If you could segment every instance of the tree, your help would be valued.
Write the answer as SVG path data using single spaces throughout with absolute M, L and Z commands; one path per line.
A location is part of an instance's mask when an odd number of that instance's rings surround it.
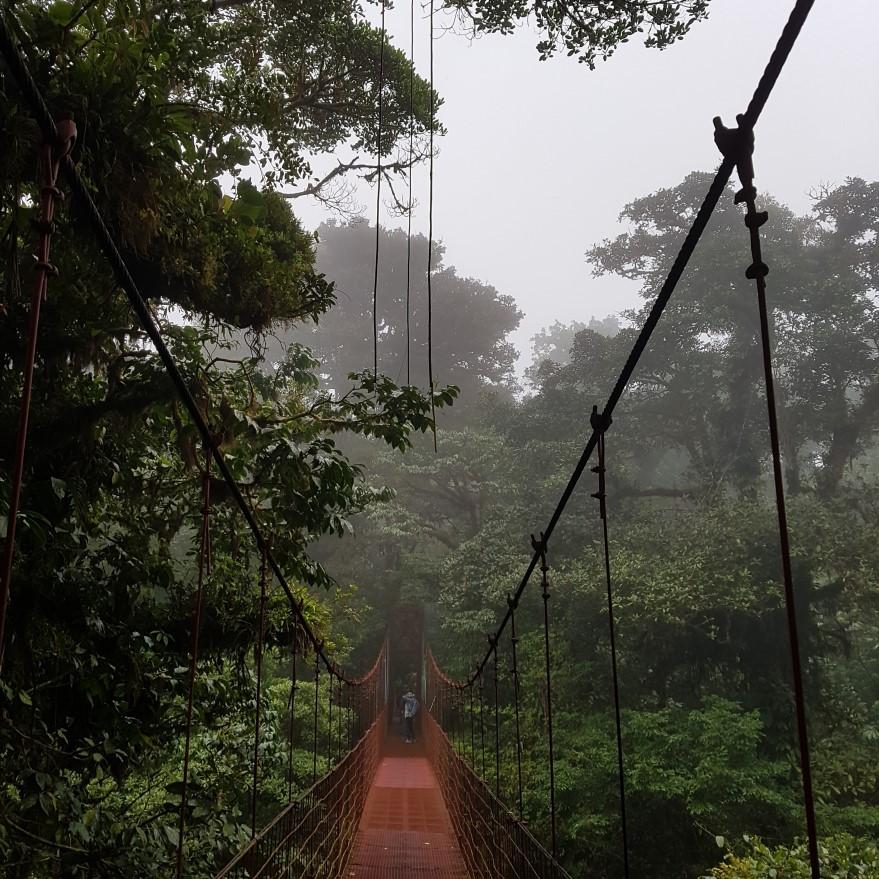
M 247 496 L 308 619 L 340 659 L 349 649 L 343 633 L 330 627 L 326 573 L 308 550 L 320 535 L 348 533 L 351 518 L 387 495 L 337 448 L 338 435 L 355 432 L 403 449 L 431 425 L 431 408 L 451 402 L 455 391 L 439 388 L 436 398 L 363 374 L 342 399 L 319 393 L 315 359 L 295 344 L 267 371 L 252 357 L 234 355 L 227 340 L 241 327 L 259 335 L 272 326 L 319 316 L 333 303 L 332 287 L 315 271 L 314 245 L 280 192 L 308 177 L 307 154 L 372 144 L 380 36 L 349 3 L 189 4 L 93 2 L 77 4 L 16 3 L 19 37 L 54 114 L 73 113 L 80 131 L 76 156 L 240 489 Z M 59 269 L 44 305 L 0 703 L 0 857 L 10 878 L 167 875 L 174 858 L 204 450 L 201 438 L 184 413 L 162 366 L 118 291 L 75 202 L 58 214 L 52 256 Z M 222 480 L 212 478 L 212 567 L 207 580 L 197 701 L 187 875 L 211 876 L 242 840 L 253 712 L 253 668 L 259 558 Z M 0 458 L 7 464 L 14 446 L 27 311 L 29 223 L 39 191 L 33 172 L 36 131 L 7 77 L 0 95 L 0 117 L 11 138 L 1 160 L 3 290 L 0 306 Z M 269 608 L 266 713 L 262 743 L 267 778 L 258 807 L 265 818 L 287 800 L 281 749 L 286 660 L 293 629 L 288 600 L 276 590 Z M 387 57 L 385 154 L 408 128 L 409 64 L 391 48 Z M 426 85 L 416 80 L 417 129 L 425 127 Z M 261 171 L 262 189 L 240 177 L 251 163 Z M 9 490 L 5 466 L 0 473 L 0 513 Z M 240 180 L 223 192 L 221 175 Z
M 525 374 L 532 384 L 539 384 L 540 369 L 547 360 L 553 364 L 564 365 L 569 363 L 575 336 L 587 329 L 604 336 L 613 337 L 620 331 L 619 319 L 612 314 L 602 319 L 591 318 L 588 324 L 576 320 L 566 324 L 556 320 L 551 326 L 544 328 L 532 338 L 532 361 Z
M 518 326 L 521 315 L 512 298 L 474 279 L 460 277 L 453 267 L 443 265 L 444 246 L 434 244 L 433 305 L 433 357 L 435 382 L 455 385 L 462 389 L 454 418 L 459 420 L 475 407 L 484 390 L 509 395 L 515 387 L 514 366 L 517 353 L 506 337 Z M 310 346 L 319 360 L 328 385 L 341 392 L 351 385 L 348 374 L 372 367 L 373 359 L 372 284 L 375 253 L 375 229 L 365 222 L 357 221 L 341 224 L 325 224 L 319 228 L 318 270 L 335 282 L 337 306 L 316 324 L 297 330 L 291 337 Z M 407 239 L 404 231 L 382 229 L 379 242 L 378 312 L 379 316 L 378 369 L 399 382 L 428 387 L 427 314 L 426 266 L 428 241 L 421 234 L 412 237 L 410 274 L 409 349 L 411 373 L 407 372 L 407 322 L 406 303 Z M 266 355 L 271 360 L 280 355 L 290 334 L 275 342 Z
M 674 0 L 670 2 L 654 3 L 647 0 L 626 0 L 610 3 L 597 3 L 587 0 L 559 3 L 554 0 L 446 0 L 446 5 L 458 11 L 474 31 L 509 34 L 523 20 L 533 18 L 543 36 L 537 47 L 542 60 L 562 50 L 569 56 L 576 55 L 592 69 L 598 60 L 608 58 L 620 45 L 639 33 L 646 33 L 645 45 L 662 49 L 684 36 L 695 23 L 707 17 L 710 0 Z
M 838 490 L 846 463 L 870 445 L 870 429 L 879 423 L 875 294 L 876 266 L 875 241 L 879 187 L 854 178 L 817 198 L 811 215 L 798 217 L 770 197 L 762 197 L 771 218 L 761 231 L 765 258 L 770 265 L 769 296 L 773 311 L 775 356 L 787 480 L 794 494 L 809 476 L 826 493 Z M 661 432 L 685 453 L 703 485 L 717 485 L 729 476 L 741 487 L 756 476 L 765 457 L 763 438 L 762 370 L 757 350 L 757 313 L 752 290 L 743 270 L 747 258 L 741 213 L 730 196 L 722 199 L 697 252 L 666 312 L 635 378 L 629 398 L 646 401 L 652 420 L 643 433 Z M 636 324 L 643 319 L 707 185 L 708 175 L 692 174 L 676 188 L 661 191 L 628 205 L 620 217 L 631 225 L 631 230 L 588 251 L 596 274 L 613 273 L 641 283 L 646 307 L 630 316 Z M 702 404 L 698 409 L 690 403 L 695 394 Z
M 731 851 L 717 876 L 763 876 L 768 869 L 804 871 L 801 783 L 795 759 L 789 651 L 769 469 L 753 284 L 744 277 L 748 235 L 730 191 L 724 198 L 617 410 L 606 440 L 610 549 L 623 720 L 632 862 L 641 874 L 703 876 L 720 859 L 719 838 Z M 879 608 L 871 585 L 879 568 L 873 537 L 877 490 L 871 396 L 875 380 L 875 186 L 852 180 L 816 197 L 814 210 L 802 218 L 766 197 L 770 219 L 763 228 L 785 444 L 791 542 L 819 818 L 827 869 L 868 871 L 879 821 L 876 781 L 879 703 L 875 672 Z M 646 305 L 626 315 L 632 323 L 611 337 L 584 327 L 573 338 L 568 359 L 550 345 L 554 336 L 564 345 L 563 328 L 544 334 L 548 357 L 536 372 L 533 396 L 500 402 L 485 411 L 505 478 L 480 524 L 420 575 L 437 586 L 431 642 L 444 667 L 460 675 L 472 671 L 531 555 L 527 537 L 547 521 L 589 434 L 592 405 L 603 405 L 707 185 L 708 175 L 691 175 L 680 186 L 640 199 L 623 212 L 629 230 L 588 252 L 596 273 L 614 272 L 641 283 Z M 553 533 L 549 549 L 552 678 L 560 848 L 571 875 L 619 876 L 614 712 L 610 695 L 606 585 L 595 476 L 586 472 Z M 526 819 L 540 839 L 548 836 L 543 605 L 535 575 L 516 612 Z M 501 713 L 502 791 L 515 791 L 517 770 L 512 711 Z M 853 426 L 852 465 L 834 474 L 831 452 Z M 506 672 L 501 684 L 501 705 L 512 705 L 512 685 Z M 749 846 L 746 838 L 763 835 L 775 848 Z M 504 643 L 498 667 L 509 669 L 509 643 Z

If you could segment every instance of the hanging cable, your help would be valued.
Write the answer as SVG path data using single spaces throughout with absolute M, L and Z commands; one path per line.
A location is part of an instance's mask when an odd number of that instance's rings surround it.
M 377 164 L 376 193 L 376 214 L 373 297 L 372 307 L 373 313 L 374 371 L 374 378 L 377 384 L 378 374 L 378 324 L 377 299 L 379 270 L 381 190 L 382 175 L 383 125 L 384 58 L 386 39 L 385 13 L 386 9 L 386 0 L 381 0 L 381 30 L 378 87 L 378 117 L 376 147 Z
M 500 737 L 499 714 L 498 673 L 498 649 L 497 638 L 492 638 L 492 645 L 494 660 L 493 677 L 494 699 L 495 750 L 495 796 L 500 801 Z
M 257 638 L 255 649 L 256 671 L 257 675 L 256 688 L 253 771 L 252 788 L 252 839 L 256 834 L 258 773 L 259 767 L 259 749 L 261 714 L 262 682 L 262 665 L 264 646 L 267 593 L 267 546 L 261 551 L 259 615 Z
M 180 398 L 204 440 L 210 441 L 210 431 L 184 377 L 164 341 L 151 312 L 96 204 L 88 186 L 69 156 L 61 160 L 61 171 L 78 199 L 82 213 L 92 227 L 99 244 L 142 327 L 154 346 Z M 610 416 L 625 390 L 726 186 L 734 165 L 733 159 L 724 158 L 662 285 L 604 408 L 605 415 Z M 761 114 L 813 5 L 815 0 L 797 0 L 744 115 L 747 126 L 753 128 Z M 58 131 L 47 105 L 28 68 L 10 29 L 11 13 L 0 17 L 0 47 L 10 74 L 18 85 L 45 138 L 53 142 L 58 140 Z M 594 450 L 597 439 L 593 431 L 543 532 L 548 540 L 551 536 Z M 213 448 L 214 459 L 232 497 L 239 507 L 259 546 L 264 542 L 264 537 L 219 448 Z M 296 604 L 292 591 L 275 559 L 269 554 L 269 563 L 295 613 Z M 515 597 L 520 598 L 539 560 L 534 553 L 517 589 Z M 304 633 L 316 648 L 319 642 L 305 618 L 299 617 Z M 431 138 L 433 133 L 434 94 L 431 86 Z M 490 657 L 487 653 L 474 672 L 473 680 Z M 508 613 L 501 621 L 497 634 L 501 633 L 509 621 Z M 431 38 L 431 60 L 434 42 Z
M 342 740 L 344 725 L 344 702 L 343 685 L 341 679 L 341 668 L 340 671 L 340 677 L 338 687 L 337 735 L 336 756 L 337 761 L 341 759 L 343 753 L 342 746 Z
M 352 716 L 352 706 L 353 694 L 351 685 L 346 685 L 346 696 L 347 700 L 346 705 L 346 718 L 347 740 L 347 750 L 349 751 L 353 748 L 352 733 L 352 725 L 353 721 Z
M 603 410 L 606 417 L 610 417 L 626 389 L 645 350 L 707 226 L 714 209 L 723 195 L 734 166 L 734 160 L 725 157 L 712 181 L 662 285 L 659 290 L 641 329 L 609 395 Z M 813 5 L 815 0 L 797 0 L 744 115 L 748 125 L 753 128 L 760 116 Z M 545 539 L 549 540 L 564 512 L 595 449 L 597 438 L 594 430 L 590 435 L 553 511 L 544 531 Z M 521 597 L 539 561 L 539 555 L 534 551 L 514 595 L 517 600 Z M 492 657 L 488 649 L 470 677 L 473 681 Z M 499 638 L 509 621 L 508 610 L 495 632 Z
M 746 271 L 746 277 L 755 281 L 757 294 L 771 452 L 787 623 L 790 649 L 798 742 L 812 879 L 820 879 L 820 868 L 803 678 L 803 673 L 791 560 L 789 533 L 787 518 L 772 360 L 772 354 L 765 280 L 769 270 L 762 258 L 759 228 L 768 221 L 768 212 L 757 210 L 753 163 L 754 131 L 743 114 L 738 114 L 738 128 L 727 129 L 718 117 L 714 118 L 715 140 L 726 161 L 734 160 L 741 187 L 734 199 L 736 205 L 744 202 L 746 207 L 745 224 L 749 231 L 752 263 Z
M 464 688 L 460 683 L 456 683 L 456 689 L 458 696 L 458 721 L 460 748 L 459 749 L 461 759 L 466 761 L 467 751 L 467 734 L 466 711 L 466 700 Z
M 609 632 L 617 751 L 619 795 L 624 872 L 625 879 L 630 877 L 628 834 L 625 789 L 625 775 L 618 667 L 609 544 L 607 517 L 606 488 L 606 464 L 605 437 L 611 421 L 598 413 L 598 408 L 594 405 L 591 417 L 591 425 L 598 437 L 597 446 L 598 464 L 591 469 L 598 477 L 598 490 L 591 496 L 599 501 L 599 514 L 602 522 L 603 544 L 606 582 Z
M 511 672 L 514 688 L 514 704 L 517 768 L 517 802 L 519 819 L 523 820 L 522 753 L 522 747 L 520 727 L 520 711 L 519 707 L 520 689 L 520 684 L 517 660 L 517 645 L 518 641 L 515 618 L 516 603 L 512 596 L 508 596 L 508 604 L 511 614 L 511 651 L 512 665 Z
M 434 34 L 435 0 L 430 1 L 430 21 L 429 88 L 430 92 L 429 105 L 430 116 L 429 125 L 429 183 L 428 216 L 429 233 L 428 238 L 428 267 L 427 271 L 428 315 L 428 370 L 434 452 L 437 452 L 437 436 L 434 394 L 433 354 L 432 337 L 432 282 L 433 260 L 433 214 L 434 192 L 434 125 L 435 104 L 434 81 Z
M 479 717 L 480 739 L 481 763 L 481 776 L 484 780 L 486 776 L 485 749 L 485 738 L 484 715 L 483 706 L 484 702 L 483 693 L 483 682 L 481 671 L 478 677 L 479 693 Z
M 406 365 L 407 385 L 411 387 L 411 309 L 410 305 L 411 293 L 411 253 L 413 194 L 414 139 L 415 117 L 414 94 L 414 42 L 415 4 L 414 0 L 410 0 L 410 44 L 409 99 L 410 103 L 409 124 L 409 158 L 407 244 L 406 306 Z
M 24 365 L 23 385 L 12 470 L 10 491 L 0 585 L 0 670 L 3 664 L 6 617 L 10 595 L 15 546 L 15 535 L 20 502 L 36 356 L 41 305 L 47 296 L 49 275 L 57 274 L 57 270 L 50 262 L 51 235 L 53 231 L 56 202 L 64 199 L 64 195 L 56 185 L 61 162 L 69 155 L 76 141 L 77 131 L 74 122 L 65 120 L 58 122 L 54 136 L 44 135 L 44 141 L 40 151 L 40 181 L 39 218 L 33 222 L 39 233 L 34 285 L 30 305 Z
M 333 728 L 333 703 L 334 675 L 332 669 L 328 674 L 328 700 L 327 723 L 327 771 L 333 765 L 333 750 L 332 746 Z
M 315 694 L 314 701 L 313 724 L 313 759 L 312 784 L 317 780 L 317 757 L 319 748 L 318 739 L 318 720 L 319 698 L 320 657 L 316 650 L 315 657 L 314 686 Z
M 195 684 L 197 673 L 200 634 L 204 597 L 204 584 L 205 576 L 209 571 L 210 516 L 211 510 L 211 447 L 205 446 L 205 465 L 202 477 L 202 509 L 197 574 L 197 586 L 191 626 L 190 645 L 190 668 L 187 701 L 183 767 L 176 859 L 176 875 L 178 879 L 182 876 L 184 841 L 188 803 L 188 791 Z
M 295 706 L 295 696 L 297 688 L 297 627 L 294 619 L 291 646 L 291 679 L 289 705 L 288 760 L 287 774 L 288 778 L 288 802 L 292 802 L 293 796 L 293 757 Z
M 547 541 L 545 536 L 542 532 L 539 540 L 531 536 L 532 546 L 540 561 L 542 595 L 544 612 L 544 631 L 545 665 L 547 704 L 548 756 L 550 782 L 550 806 L 552 851 L 553 859 L 557 858 L 556 809 L 555 786 L 553 726 L 551 676 L 550 634 L 548 605 L 549 595 L 548 567 L 546 558 L 547 550 Z
M 470 762 L 471 768 L 475 769 L 476 762 L 475 751 L 475 723 L 474 700 L 474 688 L 471 684 L 469 688 L 469 698 L 470 704 L 469 708 L 470 730 Z
M 458 722 L 460 734 L 460 748 L 462 757 L 466 758 L 466 746 L 467 742 L 466 731 L 466 716 L 464 688 L 459 684 L 457 688 L 458 696 Z

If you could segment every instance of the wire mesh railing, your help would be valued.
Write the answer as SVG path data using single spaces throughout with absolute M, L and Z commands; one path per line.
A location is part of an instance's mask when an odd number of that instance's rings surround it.
M 459 718 L 460 693 L 464 690 L 440 671 L 432 655 L 428 653 L 426 660 L 426 693 L 428 709 L 423 720 L 423 732 L 431 761 L 461 850 L 472 879 L 568 879 L 569 875 L 530 832 L 524 822 L 512 813 L 486 782 L 456 750 L 444 725 L 453 727 Z
M 343 875 L 352 851 L 367 796 L 378 766 L 387 724 L 386 701 L 386 673 L 387 651 L 383 650 L 371 672 L 361 683 L 362 698 L 357 702 L 355 724 L 362 732 L 357 742 L 338 763 L 287 806 L 261 831 L 217 874 L 216 879 L 332 879 Z

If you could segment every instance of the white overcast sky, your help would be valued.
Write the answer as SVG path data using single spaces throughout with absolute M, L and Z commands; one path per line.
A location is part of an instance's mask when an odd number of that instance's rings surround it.
M 793 0 L 712 0 L 710 19 L 694 27 L 687 39 L 660 53 L 632 42 L 593 71 L 564 56 L 541 62 L 534 47 L 539 35 L 527 27 L 513 35 L 485 37 L 475 40 L 436 28 L 435 83 L 445 102 L 440 114 L 448 135 L 439 139 L 435 170 L 434 229 L 447 248 L 446 263 L 515 297 L 525 317 L 513 340 L 526 356 L 533 333 L 554 321 L 586 320 L 618 311 L 636 302 L 634 289 L 619 281 L 592 278 L 583 254 L 590 245 L 617 232 L 618 211 L 629 201 L 680 181 L 691 170 L 713 169 L 719 161 L 712 137 L 712 116 L 721 115 L 728 124 L 744 109 L 791 8 Z M 809 190 L 821 183 L 840 183 L 848 176 L 879 179 L 879 0 L 819 0 L 757 127 L 757 184 L 800 212 L 809 209 Z M 395 45 L 405 49 L 409 42 L 409 2 L 398 0 L 386 20 Z M 416 67 L 425 77 L 428 70 L 428 23 L 417 3 Z M 419 204 L 413 228 L 427 234 L 427 169 L 416 173 L 415 188 Z M 315 226 L 328 215 L 303 199 L 294 204 L 305 223 Z M 357 195 L 371 221 L 374 216 L 373 191 L 364 186 Z M 383 223 L 397 227 L 405 222 L 385 212 Z

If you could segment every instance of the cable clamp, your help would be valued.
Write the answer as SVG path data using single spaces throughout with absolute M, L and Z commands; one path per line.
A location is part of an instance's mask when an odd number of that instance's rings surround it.
M 755 139 L 753 127 L 743 127 L 744 119 L 744 114 L 736 114 L 737 128 L 728 128 L 723 124 L 720 116 L 714 117 L 713 122 L 715 130 L 714 135 L 715 143 L 725 159 L 730 159 L 735 163 L 737 172 L 741 185 L 741 190 L 735 195 L 735 203 L 753 201 L 756 197 L 756 190 L 753 182 L 754 178 L 753 155 Z
M 768 212 L 764 211 L 754 211 L 746 214 L 744 221 L 746 226 L 750 229 L 758 229 L 768 221 Z
M 530 537 L 532 549 L 541 556 L 541 557 L 545 565 L 545 559 L 547 548 L 547 542 L 543 532 L 540 533 L 540 537 L 538 540 L 532 533 Z
M 746 278 L 753 280 L 760 278 L 764 278 L 769 274 L 769 269 L 767 265 L 761 261 L 753 263 L 746 269 Z
M 590 424 L 594 431 L 599 434 L 606 433 L 613 423 L 612 417 L 603 413 L 599 413 L 597 405 L 593 405 L 592 412 L 590 416 Z M 594 469 L 593 472 L 599 472 Z

